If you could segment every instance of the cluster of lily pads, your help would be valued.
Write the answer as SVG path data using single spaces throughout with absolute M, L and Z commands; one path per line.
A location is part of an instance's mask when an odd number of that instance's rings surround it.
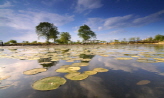
M 48 48 L 46 47 L 9 47 L 2 49 L 4 51 L 0 51 L 0 58 L 8 58 L 24 60 L 38 60 L 42 61 L 38 63 L 43 64 L 49 64 L 53 62 L 54 61 L 64 60 L 67 62 L 73 62 L 78 61 L 82 63 L 74 63 L 71 65 L 65 65 L 56 70 L 56 72 L 64 73 L 68 73 L 64 76 L 66 78 L 64 78 L 56 76 L 54 77 L 50 77 L 44 78 L 35 82 L 32 86 L 34 89 L 39 90 L 50 90 L 55 89 L 62 85 L 66 83 L 66 79 L 73 80 L 81 80 L 86 79 L 89 75 L 93 75 L 97 73 L 98 72 L 107 72 L 108 70 L 109 69 L 100 68 L 96 68 L 92 70 L 85 71 L 82 73 L 78 72 L 81 68 L 83 66 L 87 66 L 90 64 L 88 63 L 92 58 L 94 55 L 105 57 L 109 57 L 113 58 L 117 60 L 136 60 L 137 62 L 148 63 L 164 62 L 164 52 L 162 51 L 159 52 L 146 50 L 142 49 L 129 49 L 129 47 L 124 47 L 104 46 L 73 46 L 75 47 L 69 46 L 55 46 L 55 48 L 53 47 Z M 47 69 L 43 68 L 36 68 L 34 69 L 25 71 L 23 74 L 30 75 L 36 74 L 42 72 L 47 71 Z M 137 83 L 137 85 L 146 84 L 151 83 L 148 81 L 142 81 Z M 44 57 L 45 59 L 50 57 L 50 61 L 44 61 Z M 0 78 L 0 80 L 6 79 L 4 78 Z M 83 56 L 85 55 L 86 57 Z
M 68 73 L 65 76 L 65 78 L 69 79 L 70 80 L 82 80 L 86 79 L 89 75 L 93 75 L 98 73 L 96 72 L 107 72 L 108 70 L 109 69 L 101 68 L 94 68 L 94 69 L 89 71 L 85 71 L 82 73 L 78 72 L 78 70 L 82 69 L 78 66 L 86 66 L 89 64 L 87 63 L 74 63 L 71 65 L 67 65 L 61 66 L 58 70 L 57 68 L 56 72 L 63 73 Z M 62 85 L 66 83 L 66 79 L 62 78 L 62 77 L 55 76 L 53 77 L 49 77 L 41 79 L 33 83 L 32 88 L 38 90 L 51 90 L 56 89 L 61 85 Z M 23 72 L 23 74 L 27 75 L 31 75 L 38 74 L 38 73 L 46 71 L 48 69 L 42 68 L 36 68 L 34 69 L 28 70 Z
M 33 48 L 27 47 L 24 48 L 20 47 L 12 47 L 4 48 L 4 51 L 0 51 L 0 58 L 10 58 L 24 60 L 38 60 L 42 58 L 51 58 L 51 61 L 48 61 L 40 62 L 40 64 L 49 64 L 53 62 L 53 61 L 66 60 L 66 62 L 82 61 L 89 61 L 92 59 L 90 58 L 84 58 L 80 57 L 81 54 L 90 55 L 97 55 L 105 57 L 112 57 L 117 60 L 130 60 L 134 59 L 138 62 L 149 63 L 164 62 L 164 52 L 162 51 L 159 52 L 146 50 L 142 49 L 129 49 L 129 47 L 121 47 L 103 46 L 92 46 L 94 47 L 86 46 L 73 46 L 75 47 L 67 46 L 61 46 L 59 47 L 55 46 L 55 48 L 51 47 L 50 48 L 42 47 L 37 47 Z

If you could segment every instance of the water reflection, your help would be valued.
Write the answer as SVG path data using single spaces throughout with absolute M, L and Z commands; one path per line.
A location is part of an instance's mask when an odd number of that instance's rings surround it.
M 0 98 L 47 98 L 84 98 L 163 98 L 164 94 L 162 93 L 164 90 L 164 66 L 163 68 L 164 60 L 164 45 L 95 45 L 93 46 L 87 45 L 85 46 L 50 46 L 46 47 L 42 46 L 36 47 L 37 46 L 27 47 L 1 47 L 0 54 L 0 76 L 10 75 L 11 77 L 7 79 L 0 82 L 0 88 L 2 88 L 0 94 Z M 64 65 L 71 65 L 75 63 L 80 63 L 84 62 L 88 62 L 90 64 L 87 66 L 81 66 L 80 72 L 82 73 L 85 71 L 92 70 L 97 67 L 106 68 L 110 70 L 108 72 L 100 73 L 95 74 L 97 75 L 90 76 L 86 79 L 81 81 L 77 81 L 67 80 L 66 84 L 62 86 L 55 90 L 42 92 L 31 89 L 31 85 L 38 80 L 46 77 L 57 76 L 64 77 L 65 73 L 58 73 L 54 71 Z M 45 68 L 49 69 L 45 72 L 39 73 L 35 75 L 24 75 L 23 72 L 35 68 Z M 143 85 L 137 85 L 137 83 L 142 80 L 147 80 L 151 83 Z M 133 58 L 128 60 L 123 59 L 119 60 L 114 58 Z M 143 62 L 138 62 L 140 60 Z M 10 92 L 10 94 L 6 93 Z

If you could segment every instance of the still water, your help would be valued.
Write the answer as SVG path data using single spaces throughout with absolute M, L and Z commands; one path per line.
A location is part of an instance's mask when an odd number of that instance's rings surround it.
M 0 47 L 0 98 L 164 98 L 164 45 L 83 45 L 73 45 L 71 46 L 8 46 Z M 32 87 L 35 82 L 41 79 L 48 77 L 53 77 L 56 76 L 66 79 L 65 85 L 64 83 L 57 88 L 52 90 L 37 90 Z M 97 72 L 93 75 L 89 75 L 85 78 L 80 80 L 72 80 L 65 77 L 70 72 L 58 72 L 57 70 L 65 66 L 70 66 L 78 68 L 76 71 L 80 73 L 84 73 L 86 71 L 91 71 L 95 68 L 103 68 L 108 71 L 102 72 Z M 31 70 L 36 68 L 43 68 L 47 70 L 45 71 L 30 75 L 24 74 L 26 71 Z M 85 64 L 82 66 L 76 64 L 78 64 Z

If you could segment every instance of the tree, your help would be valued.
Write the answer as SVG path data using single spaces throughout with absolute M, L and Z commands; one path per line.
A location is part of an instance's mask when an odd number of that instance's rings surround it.
M 48 42 L 50 41 L 48 40 L 53 38 L 54 40 L 58 37 L 56 36 L 60 33 L 57 31 L 57 27 L 55 26 L 54 25 L 54 24 L 46 22 L 42 22 L 37 26 L 36 27 L 36 32 L 39 38 L 40 37 L 45 37 L 47 42 Z
M 83 39 L 83 41 L 89 40 L 91 38 L 96 38 L 96 34 L 92 31 L 91 30 L 89 26 L 85 25 L 82 26 L 81 25 L 78 31 L 78 33 L 79 31 L 78 36 Z
M 14 44 L 18 42 L 15 40 L 10 40 L 9 43 L 10 43 Z
M 164 36 L 159 34 L 155 36 L 154 40 L 159 41 L 163 41 L 164 40 Z
M 64 43 L 68 43 L 69 40 L 70 42 L 71 36 L 68 32 L 62 32 L 60 35 L 60 41 Z

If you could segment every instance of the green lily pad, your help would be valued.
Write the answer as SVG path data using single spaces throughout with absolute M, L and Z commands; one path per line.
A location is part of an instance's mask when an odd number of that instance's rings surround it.
M 68 67 L 68 70 L 80 70 L 80 67 Z
M 90 64 L 88 63 L 80 63 L 80 66 L 88 66 Z
M 109 69 L 101 68 L 94 68 L 93 71 L 100 72 L 107 72 L 108 70 Z
M 81 74 L 78 72 L 74 73 L 72 73 L 65 75 L 66 78 L 72 80 L 83 80 L 87 78 L 89 76 L 86 74 Z
M 29 70 L 23 72 L 23 74 L 29 75 L 33 75 L 41 72 L 47 71 L 47 69 L 43 68 L 37 68 Z
M 134 58 L 130 58 L 118 57 L 120 58 L 116 58 L 114 59 L 121 60 L 130 60 Z
M 91 75 L 97 74 L 97 72 L 95 71 L 85 71 L 84 74 Z
M 58 69 L 57 68 L 56 72 L 65 73 L 77 72 L 75 71 L 77 70 L 71 70 L 67 68 L 63 67 Z
M 12 76 L 0 76 L 0 80 L 4 80 Z
M 142 80 L 136 83 L 138 85 L 145 85 L 150 83 L 150 81 L 148 80 Z
M 32 88 L 36 90 L 43 90 L 41 91 L 47 90 L 51 90 L 56 89 L 61 85 L 65 84 L 66 82 L 67 81 L 63 78 L 55 76 L 56 77 L 50 77 L 44 78 L 33 83 Z

